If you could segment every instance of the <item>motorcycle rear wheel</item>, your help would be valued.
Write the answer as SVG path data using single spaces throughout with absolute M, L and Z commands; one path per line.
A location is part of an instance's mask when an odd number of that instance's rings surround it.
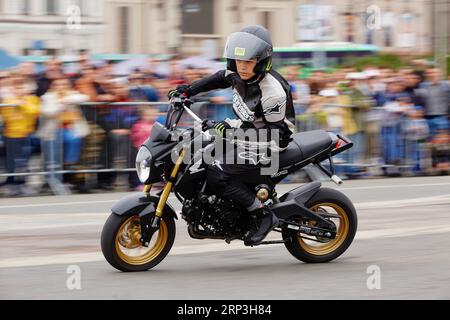
M 304 205 L 311 210 L 319 213 L 324 210 L 329 213 L 335 214 L 339 216 L 338 221 L 331 220 L 336 224 L 337 232 L 336 238 L 322 243 L 306 240 L 299 236 L 293 238 L 292 232 L 286 229 L 281 230 L 286 249 L 296 258 L 307 263 L 321 263 L 328 262 L 335 259 L 344 253 L 352 243 L 357 229 L 357 216 L 356 211 L 351 201 L 343 194 L 337 190 L 326 188 L 322 188 Z M 294 215 L 288 219 L 297 223 L 305 223 L 302 217 Z M 326 239 L 320 238 L 316 238 L 316 240 L 324 241 Z M 303 235 L 302 236 L 311 238 L 314 236 Z M 313 226 L 316 224 L 311 221 L 309 223 Z

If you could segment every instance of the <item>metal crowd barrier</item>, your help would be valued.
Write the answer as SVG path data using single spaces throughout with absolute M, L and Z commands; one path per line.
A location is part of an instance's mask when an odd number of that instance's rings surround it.
M 366 172 L 372 168 L 376 169 L 394 167 L 412 168 L 413 164 L 409 163 L 408 152 L 410 139 L 406 136 L 404 131 L 405 119 L 397 119 L 391 131 L 385 119 L 389 119 L 389 113 L 383 108 L 369 108 L 361 109 L 354 106 L 333 104 L 322 104 L 319 111 L 309 112 L 309 106 L 299 103 L 295 103 L 296 115 L 296 131 L 302 131 L 320 129 L 342 132 L 355 142 L 355 147 L 343 154 L 336 157 L 336 166 L 343 174 L 359 172 Z M 0 177 L 15 177 L 44 176 L 52 191 L 56 194 L 67 194 L 71 192 L 62 181 L 61 175 L 73 174 L 82 175 L 135 172 L 132 166 L 134 159 L 132 143 L 130 135 L 124 140 L 120 140 L 123 145 L 121 151 L 126 150 L 127 154 L 121 154 L 120 161 L 109 157 L 117 157 L 115 146 L 111 145 L 111 138 L 106 129 L 102 127 L 102 122 L 108 122 L 108 117 L 112 111 L 124 111 L 124 115 L 141 119 L 137 114 L 139 107 L 149 106 L 157 111 L 156 115 L 162 117 L 168 106 L 168 102 L 88 102 L 80 105 L 83 115 L 89 123 L 91 133 L 84 140 L 84 145 L 82 151 L 83 159 L 76 168 L 63 168 L 64 163 L 60 163 L 61 168 L 50 167 L 49 171 L 41 170 L 27 172 L 1 173 Z M 219 120 L 234 116 L 230 103 L 222 104 L 213 104 L 205 102 L 200 102 L 192 106 L 193 111 L 201 118 L 210 118 Z M 352 135 L 345 131 L 349 124 L 344 121 L 351 121 L 353 110 L 358 110 L 360 117 L 357 130 Z M 395 150 L 389 150 L 389 139 L 399 142 L 404 151 L 395 153 Z M 390 151 L 396 156 L 393 162 L 379 160 L 391 156 Z M 118 127 L 122 118 L 111 118 L 109 124 L 113 125 L 115 120 Z M 41 143 L 41 164 L 44 169 L 44 149 Z M 181 118 L 185 125 L 190 125 L 190 117 Z M 310 176 L 314 178 L 314 171 L 306 169 Z M 16 105 L 0 104 L 0 107 L 13 107 Z M 132 108 L 128 113 L 124 109 Z M 343 109 L 347 119 L 342 115 Z M 58 151 L 61 155 L 63 150 Z

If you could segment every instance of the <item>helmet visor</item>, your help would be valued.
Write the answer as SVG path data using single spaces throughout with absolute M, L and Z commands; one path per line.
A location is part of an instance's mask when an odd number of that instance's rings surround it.
M 225 47 L 224 54 L 224 58 L 238 60 L 248 60 L 246 61 L 255 60 L 258 62 L 272 55 L 272 46 L 266 42 L 252 34 L 245 32 L 237 32 L 231 34 L 228 38 Z

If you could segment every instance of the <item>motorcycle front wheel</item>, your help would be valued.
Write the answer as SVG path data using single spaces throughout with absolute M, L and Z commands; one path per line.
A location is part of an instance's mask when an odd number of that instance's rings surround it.
M 153 268 L 163 260 L 169 252 L 174 242 L 175 236 L 175 222 L 173 218 L 165 216 L 161 219 L 159 230 L 154 234 L 148 247 L 142 246 L 141 241 L 141 232 L 140 219 L 138 215 L 128 216 L 120 216 L 112 213 L 104 225 L 101 236 L 101 247 L 103 255 L 110 265 L 117 269 L 125 272 L 144 271 Z
M 292 236 L 292 232 L 286 229 L 282 229 L 282 235 L 287 249 L 293 256 L 302 261 L 308 263 L 319 263 L 328 262 L 335 259 L 345 252 L 352 242 L 356 233 L 357 227 L 357 218 L 356 211 L 351 201 L 343 194 L 337 190 L 326 188 L 322 188 L 304 205 L 309 209 L 319 214 L 324 213 L 332 214 L 335 218 L 328 219 L 335 224 L 337 233 L 335 239 L 328 239 L 300 234 L 296 237 Z M 306 220 L 301 217 L 294 215 L 288 219 L 294 222 L 313 226 L 322 227 L 315 222 Z

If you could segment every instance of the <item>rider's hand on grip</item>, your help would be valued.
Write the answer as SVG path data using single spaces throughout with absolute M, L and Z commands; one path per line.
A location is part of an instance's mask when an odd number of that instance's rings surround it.
M 216 121 L 214 120 L 204 119 L 202 122 L 202 131 L 206 131 L 212 128 L 213 128 L 213 127 L 216 123 Z
M 175 88 L 177 89 L 173 89 L 168 92 L 168 98 L 170 99 L 184 95 L 184 96 L 189 97 L 189 89 L 190 89 L 189 85 L 180 85 Z
M 220 121 L 220 122 L 215 123 L 213 127 L 218 135 L 224 137 L 225 135 L 225 130 L 230 129 L 231 127 L 228 123 L 224 121 Z
M 224 137 L 226 128 L 227 129 L 230 129 L 231 127 L 227 122 L 223 121 L 217 122 L 213 120 L 204 119 L 202 123 L 202 130 L 205 131 L 209 130 L 210 129 L 214 129 L 217 135 Z

